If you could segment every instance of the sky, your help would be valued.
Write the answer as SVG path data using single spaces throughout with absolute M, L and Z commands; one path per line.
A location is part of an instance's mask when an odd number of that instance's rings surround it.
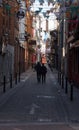
M 39 1 L 37 0 L 35 0 L 35 1 L 31 7 L 32 12 L 33 11 L 36 11 L 40 9 L 38 8 L 42 8 L 42 12 L 46 12 L 46 11 L 51 9 L 52 7 L 52 2 L 48 7 L 48 2 L 45 1 L 43 4 L 44 5 L 40 5 Z

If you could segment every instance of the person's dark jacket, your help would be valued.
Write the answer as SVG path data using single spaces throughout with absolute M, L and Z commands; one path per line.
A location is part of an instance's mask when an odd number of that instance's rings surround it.
M 47 73 L 47 69 L 46 66 L 42 65 L 41 70 L 41 74 L 46 74 Z
M 39 74 L 41 74 L 41 66 L 39 62 L 38 62 L 35 67 L 36 72 Z

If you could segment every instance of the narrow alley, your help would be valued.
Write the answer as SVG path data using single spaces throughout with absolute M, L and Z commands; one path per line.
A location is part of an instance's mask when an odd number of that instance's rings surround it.
M 0 0 L 0 130 L 79 130 L 79 0 Z
M 64 87 L 63 90 L 59 84 L 58 85 L 57 78 L 57 71 L 54 69 L 52 72 L 48 66 L 47 67 L 47 76 L 46 83 L 42 84 L 43 83 L 38 83 L 36 77 L 36 73 L 33 69 L 27 70 L 29 71 L 21 75 L 21 80 L 19 84 L 12 86 L 14 87 L 10 89 L 0 96 L 0 126 L 4 124 L 22 124 L 36 123 L 40 124 L 41 123 L 48 124 L 52 123 L 53 124 L 72 124 L 72 125 L 76 123 L 77 125 L 79 122 L 79 116 L 78 94 L 79 90 L 75 88 L 74 93 L 74 100 L 72 101 L 70 101 L 70 96 L 69 94 L 65 94 Z

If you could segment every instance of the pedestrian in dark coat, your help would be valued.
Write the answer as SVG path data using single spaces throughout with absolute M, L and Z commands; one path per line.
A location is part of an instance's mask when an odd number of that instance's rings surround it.
M 42 83 L 45 83 L 46 81 L 46 77 L 47 69 L 45 65 L 43 64 L 42 63 L 41 69 L 41 73 Z
M 40 62 L 36 62 L 38 63 L 36 64 L 35 68 L 37 75 L 37 81 L 40 82 L 41 80 L 41 66 Z

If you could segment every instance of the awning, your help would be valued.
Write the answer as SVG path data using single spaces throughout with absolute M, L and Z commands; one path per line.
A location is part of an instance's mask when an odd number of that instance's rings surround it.
M 73 35 L 69 37 L 67 41 L 67 43 L 69 43 L 73 41 L 74 40 L 74 36 Z
M 77 40 L 72 44 L 78 44 L 79 42 L 79 40 Z
M 74 43 L 70 44 L 70 48 L 77 47 L 79 47 L 79 40 L 75 41 Z
M 74 47 L 79 47 L 79 40 L 78 40 L 74 43 L 72 43 L 76 46 Z

